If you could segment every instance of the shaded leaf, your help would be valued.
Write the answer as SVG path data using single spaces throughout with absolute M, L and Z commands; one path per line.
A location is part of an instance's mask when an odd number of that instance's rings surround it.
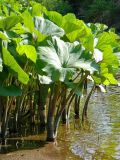
M 10 85 L 12 86 L 0 86 L 0 96 L 21 96 L 22 94 L 22 90 L 16 86 Z
M 29 79 L 29 77 L 19 65 L 14 58 L 6 48 L 4 48 L 2 49 L 3 53 L 3 61 L 5 65 L 9 67 L 14 71 L 16 72 L 18 76 L 18 80 L 23 83 L 26 84 L 28 83 Z
M 9 30 L 13 27 L 20 22 L 22 22 L 22 20 L 23 20 L 21 16 L 11 16 L 1 19 L 0 20 L 0 28 L 5 30 Z

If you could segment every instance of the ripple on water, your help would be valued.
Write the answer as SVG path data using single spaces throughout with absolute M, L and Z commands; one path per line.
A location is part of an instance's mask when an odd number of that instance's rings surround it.
M 106 93 L 103 95 L 96 93 L 93 95 L 89 104 L 89 120 L 92 127 L 91 131 L 87 133 L 85 129 L 82 133 L 74 135 L 77 138 L 72 141 L 71 139 L 71 146 L 70 148 L 72 152 L 85 160 L 94 160 L 92 159 L 99 160 L 107 159 L 110 160 L 120 160 L 120 100 L 119 102 L 120 96 L 120 88 L 113 86 L 109 88 L 108 88 Z

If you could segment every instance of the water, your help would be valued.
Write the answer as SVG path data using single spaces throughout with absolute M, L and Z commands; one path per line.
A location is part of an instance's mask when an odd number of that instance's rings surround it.
M 114 87 L 113 86 L 108 89 L 107 88 L 107 93 L 102 94 L 104 93 L 95 92 L 90 101 L 88 115 L 89 118 L 87 123 L 83 126 L 81 127 L 79 122 L 76 122 L 75 125 L 71 125 L 69 129 L 69 133 L 68 130 L 65 138 L 67 143 L 68 141 L 69 143 L 69 148 L 70 150 L 73 154 L 78 156 L 78 159 L 81 158 L 85 160 L 94 160 L 92 159 L 100 160 L 104 160 L 102 159 L 109 160 L 120 160 L 120 100 L 120 91 L 119 93 L 120 88 Z M 68 157 L 67 157 L 68 160 L 72 158 Z
M 117 87 L 114 86 L 107 88 L 107 93 L 100 93 L 96 91 L 92 96 L 92 97 L 89 104 L 88 117 L 88 121 L 83 125 L 82 126 L 80 120 L 77 120 L 71 119 L 70 123 L 66 126 L 60 126 L 59 129 L 58 139 L 56 144 L 53 145 L 55 145 L 57 150 L 59 150 L 59 156 L 64 160 L 116 160 L 120 160 L 120 100 L 120 87 Z M 44 148 L 47 150 L 46 151 L 50 149 L 44 140 L 45 139 L 45 135 L 39 135 L 35 136 L 31 136 L 26 138 L 26 139 L 23 137 L 19 139 L 8 139 L 6 143 L 8 144 L 1 148 L 0 149 L 1 153 L 6 153 L 14 150 L 27 149 L 40 148 L 38 147 Z M 43 140 L 43 141 L 40 142 L 40 140 Z

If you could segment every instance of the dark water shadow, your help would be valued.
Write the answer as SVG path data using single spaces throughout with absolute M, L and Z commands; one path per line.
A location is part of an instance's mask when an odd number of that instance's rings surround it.
M 40 139 L 36 140 L 28 139 L 29 140 L 22 138 L 17 138 L 19 139 L 15 138 L 16 139 L 12 138 L 10 140 L 10 138 L 8 139 L 3 140 L 5 141 L 1 141 L 0 146 L 0 154 L 5 154 L 7 153 L 16 151 L 21 150 L 30 150 L 39 148 L 43 147 L 47 144 L 48 144 L 47 142 L 43 140 L 38 140 Z

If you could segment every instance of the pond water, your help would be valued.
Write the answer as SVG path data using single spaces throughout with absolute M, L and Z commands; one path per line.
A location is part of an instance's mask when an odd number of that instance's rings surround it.
M 59 156 L 64 160 L 116 160 L 120 160 L 120 87 L 117 87 L 113 86 L 108 88 L 107 89 L 107 93 L 101 93 L 96 91 L 92 96 L 89 104 L 88 117 L 88 121 L 83 125 L 81 125 L 80 120 L 74 120 L 72 117 L 69 124 L 65 126 L 61 125 L 59 128 L 58 137 L 57 142 L 54 144 L 59 152 Z M 51 148 L 46 148 L 47 144 L 44 141 L 45 137 L 46 136 L 42 134 L 40 135 L 34 136 L 30 136 L 27 138 L 21 137 L 23 138 L 17 139 L 8 139 L 5 146 L 4 147 L 0 146 L 0 152 L 3 153 L 11 152 L 12 151 L 22 149 L 28 149 L 39 148 L 39 147 L 48 149 L 49 150 Z

